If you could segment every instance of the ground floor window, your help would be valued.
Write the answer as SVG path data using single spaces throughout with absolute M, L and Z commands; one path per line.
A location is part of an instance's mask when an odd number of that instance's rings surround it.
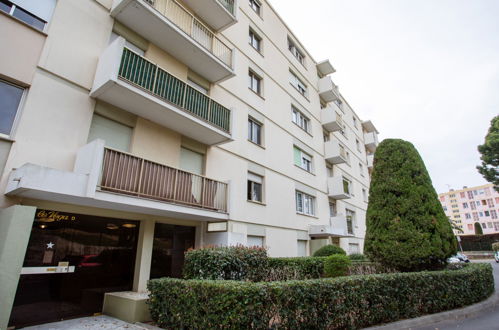
M 263 247 L 264 245 L 264 237 L 262 236 L 258 236 L 248 235 L 247 238 L 247 246 L 252 246 Z

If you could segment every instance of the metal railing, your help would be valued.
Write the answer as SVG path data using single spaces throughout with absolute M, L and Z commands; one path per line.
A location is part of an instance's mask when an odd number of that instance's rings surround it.
M 230 48 L 213 33 L 209 28 L 196 18 L 178 2 L 174 0 L 165 0 L 160 2 L 156 2 L 153 7 L 184 32 L 229 67 L 232 68 L 232 49 Z M 226 1 L 228 6 L 232 1 L 232 10 L 233 8 L 233 1 L 227 0 L 219 0 L 223 5 Z
M 118 75 L 120 79 L 124 80 L 141 88 L 159 98 L 175 105 L 193 115 L 230 134 L 230 110 L 226 108 L 161 68 L 140 55 L 126 48 L 125 48 L 122 56 Z
M 181 204 L 219 212 L 227 212 L 227 204 L 228 184 L 210 179 L 202 176 L 140 158 L 127 153 L 111 149 L 105 147 L 100 189 L 106 191 L 177 204 Z
M 234 0 L 218 0 L 219 3 L 225 8 L 233 15 L 234 15 Z

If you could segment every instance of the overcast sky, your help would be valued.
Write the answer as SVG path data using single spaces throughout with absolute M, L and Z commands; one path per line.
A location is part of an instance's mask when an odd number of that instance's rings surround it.
M 420 153 L 428 169 L 437 192 L 447 192 L 449 187 L 459 190 L 463 185 L 472 186 L 487 183 L 474 167 L 480 162 L 476 147 L 483 142 L 487 130 L 494 115 L 499 114 L 499 0 L 311 0 L 307 1 L 287 0 L 268 0 L 311 54 L 315 60 L 330 59 L 337 72 L 332 75 L 342 94 L 362 119 L 371 119 L 380 132 L 380 138 L 401 138 L 412 142 Z

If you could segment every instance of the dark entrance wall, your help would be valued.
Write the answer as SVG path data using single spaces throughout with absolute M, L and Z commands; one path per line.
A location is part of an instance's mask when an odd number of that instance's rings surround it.
M 125 220 L 45 210 L 37 210 L 23 264 L 23 274 L 21 275 L 9 324 L 17 327 L 94 314 L 102 310 L 103 297 L 106 292 L 126 291 L 132 288 L 139 227 L 140 223 L 136 221 Z

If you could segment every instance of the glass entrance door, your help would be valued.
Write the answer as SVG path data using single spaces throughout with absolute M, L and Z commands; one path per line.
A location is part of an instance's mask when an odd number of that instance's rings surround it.
M 17 327 L 50 322 L 75 317 L 92 315 L 102 311 L 103 297 L 106 292 L 126 291 L 132 289 L 139 222 L 44 210 L 37 210 L 27 249 L 9 325 Z

